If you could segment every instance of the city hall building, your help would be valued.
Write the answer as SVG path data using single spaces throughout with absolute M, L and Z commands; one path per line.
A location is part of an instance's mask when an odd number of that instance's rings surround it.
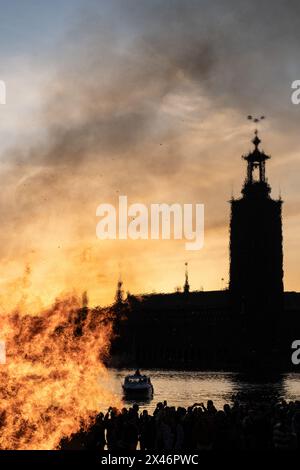
M 126 299 L 122 299 L 122 283 L 119 281 L 115 307 L 115 333 L 111 351 L 112 355 L 111 364 L 120 367 L 166 367 L 170 368 L 255 370 L 264 369 L 288 370 L 293 368 L 291 358 L 293 341 L 300 338 L 300 293 L 283 291 L 282 199 L 271 198 L 271 188 L 266 177 L 266 162 L 270 157 L 260 149 L 260 140 L 255 130 L 252 151 L 243 157 L 247 165 L 246 177 L 239 199 L 231 198 L 230 235 L 230 277 L 228 289 L 217 291 L 190 291 L 187 268 L 185 274 L 185 281 L 182 292 L 177 292 L 166 294 L 128 295 Z

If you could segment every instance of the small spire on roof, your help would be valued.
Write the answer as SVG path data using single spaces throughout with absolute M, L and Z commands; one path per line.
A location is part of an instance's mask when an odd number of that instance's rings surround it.
M 190 288 L 188 276 L 188 264 L 189 263 L 185 262 L 185 280 L 184 289 L 184 293 L 189 293 Z

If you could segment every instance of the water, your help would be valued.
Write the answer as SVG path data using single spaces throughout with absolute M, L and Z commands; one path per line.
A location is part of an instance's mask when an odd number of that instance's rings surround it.
M 244 377 L 236 373 L 191 371 L 187 372 L 181 371 L 159 370 L 141 370 L 142 373 L 150 376 L 154 387 L 154 395 L 152 400 L 139 402 L 141 409 L 148 409 L 150 412 L 154 410 L 157 402 L 167 400 L 169 405 L 186 407 L 196 403 L 206 402 L 208 399 L 212 399 L 218 408 L 232 401 L 232 396 L 238 393 L 242 396 L 262 397 L 292 400 L 300 399 L 300 374 L 293 373 L 261 380 Z M 126 375 L 134 372 L 131 370 L 117 370 L 111 369 L 109 375 L 109 387 L 123 402 L 125 406 L 132 404 L 132 402 L 124 400 L 121 385 Z

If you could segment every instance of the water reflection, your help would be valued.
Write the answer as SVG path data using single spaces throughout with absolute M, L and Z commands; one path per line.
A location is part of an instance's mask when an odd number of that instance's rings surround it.
M 185 407 L 197 402 L 205 402 L 209 399 L 212 399 L 218 407 L 222 407 L 226 403 L 230 403 L 234 395 L 239 395 L 241 399 L 246 398 L 261 399 L 259 398 L 293 400 L 300 399 L 300 374 L 287 374 L 279 376 L 261 377 L 248 376 L 227 372 L 172 371 L 166 370 L 143 370 L 143 373 L 150 376 L 154 387 L 154 394 L 153 399 L 144 399 L 139 402 L 141 408 L 153 411 L 157 402 L 167 400 L 170 405 Z M 110 370 L 110 380 L 112 390 L 123 400 L 124 405 L 131 405 L 137 400 L 128 400 L 123 397 L 121 384 L 127 374 L 133 372 L 129 370 Z
M 281 400 L 282 398 L 286 398 L 285 383 L 285 379 L 283 375 L 272 375 L 263 377 L 260 375 L 257 376 L 241 374 L 236 374 L 232 381 L 232 394 L 242 400 L 253 400 L 257 401 L 262 400 Z

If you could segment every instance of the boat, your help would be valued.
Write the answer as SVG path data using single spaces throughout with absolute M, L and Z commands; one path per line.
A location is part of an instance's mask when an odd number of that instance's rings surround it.
M 141 374 L 138 369 L 133 375 L 128 375 L 126 376 L 122 385 L 123 391 L 126 396 L 152 396 L 154 391 L 153 387 L 150 377 L 145 375 Z

